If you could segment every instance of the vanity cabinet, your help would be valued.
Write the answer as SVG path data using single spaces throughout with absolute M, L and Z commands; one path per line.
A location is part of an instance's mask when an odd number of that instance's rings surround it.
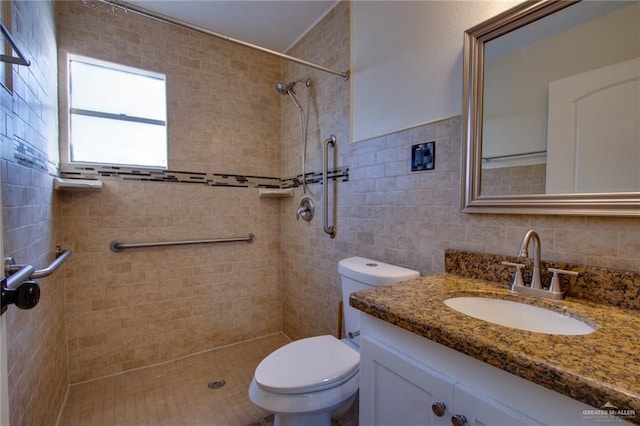
M 360 421 L 362 425 L 390 425 L 399 426 L 422 425 L 507 425 L 512 426 L 541 424 L 514 410 L 435 370 L 379 342 L 363 336 L 361 340 L 360 395 Z
M 594 408 L 556 392 L 509 373 L 369 315 L 361 313 L 360 415 L 360 425 L 392 426 L 459 425 L 479 426 L 484 425 L 569 425 L 602 424 L 602 420 L 588 415 Z M 463 415 L 467 422 L 461 422 L 462 417 L 452 421 L 452 416 Z M 618 424 L 630 424 L 618 419 L 607 419 Z M 438 408 L 445 408 L 441 416 L 437 415 Z
M 364 336 L 361 340 L 360 381 L 360 424 L 366 425 L 449 425 L 446 415 L 438 416 L 432 411 L 432 404 L 442 404 L 444 411 L 453 405 L 453 389 L 455 381 L 438 373 L 436 370 L 420 364 L 404 355 Z

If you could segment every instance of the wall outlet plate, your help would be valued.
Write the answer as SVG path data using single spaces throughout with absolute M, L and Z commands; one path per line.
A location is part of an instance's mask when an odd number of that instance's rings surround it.
M 414 145 L 411 148 L 411 171 L 433 170 L 435 166 L 435 141 L 428 142 Z

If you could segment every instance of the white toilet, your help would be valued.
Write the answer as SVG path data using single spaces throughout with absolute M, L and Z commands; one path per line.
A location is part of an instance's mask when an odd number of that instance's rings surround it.
M 412 270 L 360 257 L 352 257 L 339 262 L 338 271 L 341 276 L 345 325 L 346 334 L 354 337 L 340 340 L 328 335 L 307 338 L 295 341 L 278 349 L 266 357 L 257 367 L 249 389 L 249 395 L 252 402 L 262 408 L 275 414 L 275 426 L 328 426 L 331 422 L 331 418 L 349 409 L 356 397 L 359 385 L 359 311 L 349 306 L 349 295 L 353 292 L 376 286 L 394 283 L 418 277 L 420 273 Z

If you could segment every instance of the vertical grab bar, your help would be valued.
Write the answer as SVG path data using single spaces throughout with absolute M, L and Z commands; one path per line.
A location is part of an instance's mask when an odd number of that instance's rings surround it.
M 335 148 L 336 140 L 336 136 L 332 134 L 324 141 L 323 152 L 323 172 L 322 176 L 323 192 L 323 210 L 324 232 L 328 234 L 331 238 L 335 238 L 336 234 L 335 217 L 334 218 L 333 225 L 329 226 L 328 209 L 328 199 L 329 195 L 328 180 L 328 150 L 330 146 Z

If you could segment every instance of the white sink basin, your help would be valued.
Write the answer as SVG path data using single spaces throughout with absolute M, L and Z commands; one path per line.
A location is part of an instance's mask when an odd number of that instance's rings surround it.
M 560 335 L 580 335 L 592 333 L 596 329 L 577 319 L 543 308 L 513 301 L 483 297 L 455 297 L 444 300 L 446 305 L 459 312 L 478 319 L 512 328 L 535 332 Z

